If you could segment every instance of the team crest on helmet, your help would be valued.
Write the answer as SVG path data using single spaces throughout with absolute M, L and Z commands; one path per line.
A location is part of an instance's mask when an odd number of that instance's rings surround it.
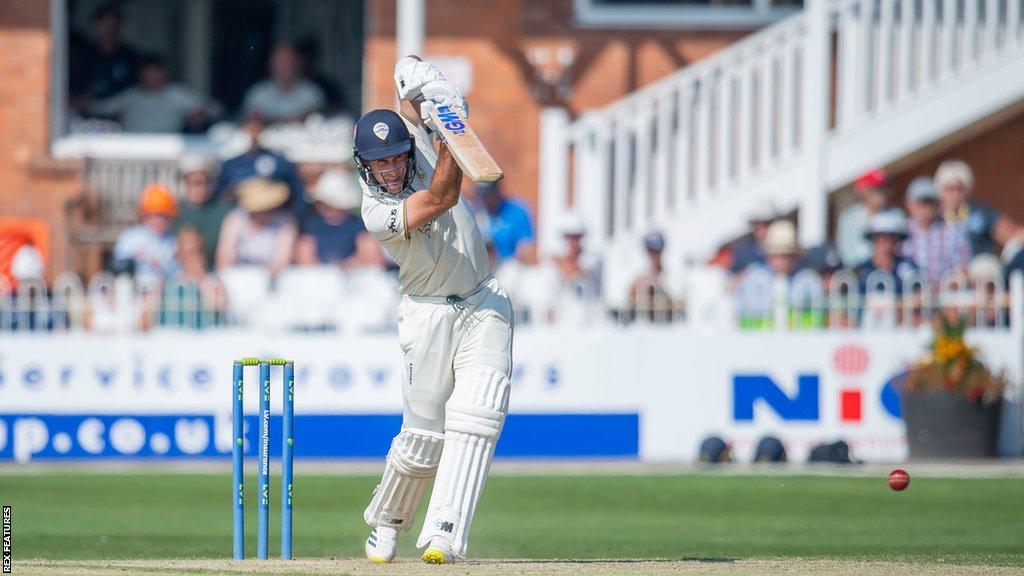
M 389 128 L 387 124 L 383 122 L 377 122 L 373 127 L 373 132 L 381 141 L 386 140 L 389 133 Z

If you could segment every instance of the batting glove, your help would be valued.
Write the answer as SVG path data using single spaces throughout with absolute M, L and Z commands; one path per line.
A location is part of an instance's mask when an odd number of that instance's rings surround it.
M 468 103 L 457 87 L 446 81 L 434 81 L 426 84 L 422 87 L 423 101 L 420 105 L 420 112 L 422 121 L 427 128 L 434 131 L 435 127 L 430 114 L 436 107 L 445 107 L 457 113 L 462 119 L 468 119 L 469 107 Z
M 412 57 L 406 56 L 399 60 L 396 64 L 394 76 L 400 99 L 408 101 L 420 99 L 422 89 L 425 84 L 436 81 L 445 81 L 444 77 L 435 66 L 427 62 L 420 61 Z

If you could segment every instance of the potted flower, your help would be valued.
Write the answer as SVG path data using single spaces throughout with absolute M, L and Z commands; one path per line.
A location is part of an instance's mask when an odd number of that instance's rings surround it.
M 907 440 L 911 458 L 957 458 L 990 457 L 995 455 L 1003 393 L 1008 382 L 1003 374 L 993 373 L 980 358 L 977 350 L 965 343 L 966 322 L 960 319 L 952 320 L 942 317 L 935 328 L 935 333 L 924 358 L 910 368 L 902 381 L 900 398 L 907 431 Z

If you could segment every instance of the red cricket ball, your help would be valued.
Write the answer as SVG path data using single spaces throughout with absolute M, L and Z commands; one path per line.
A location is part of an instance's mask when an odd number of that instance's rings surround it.
M 907 488 L 910 482 L 909 474 L 905 470 L 899 469 L 895 469 L 888 475 L 888 484 L 891 489 L 895 491 L 901 491 Z

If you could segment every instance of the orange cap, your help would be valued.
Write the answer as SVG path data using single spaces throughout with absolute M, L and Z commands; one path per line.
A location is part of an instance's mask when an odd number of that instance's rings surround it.
M 178 211 L 176 202 L 170 190 L 166 185 L 159 183 L 152 183 L 143 188 L 142 198 L 139 207 L 140 213 L 144 215 L 156 214 L 163 215 L 170 217 L 175 217 Z

